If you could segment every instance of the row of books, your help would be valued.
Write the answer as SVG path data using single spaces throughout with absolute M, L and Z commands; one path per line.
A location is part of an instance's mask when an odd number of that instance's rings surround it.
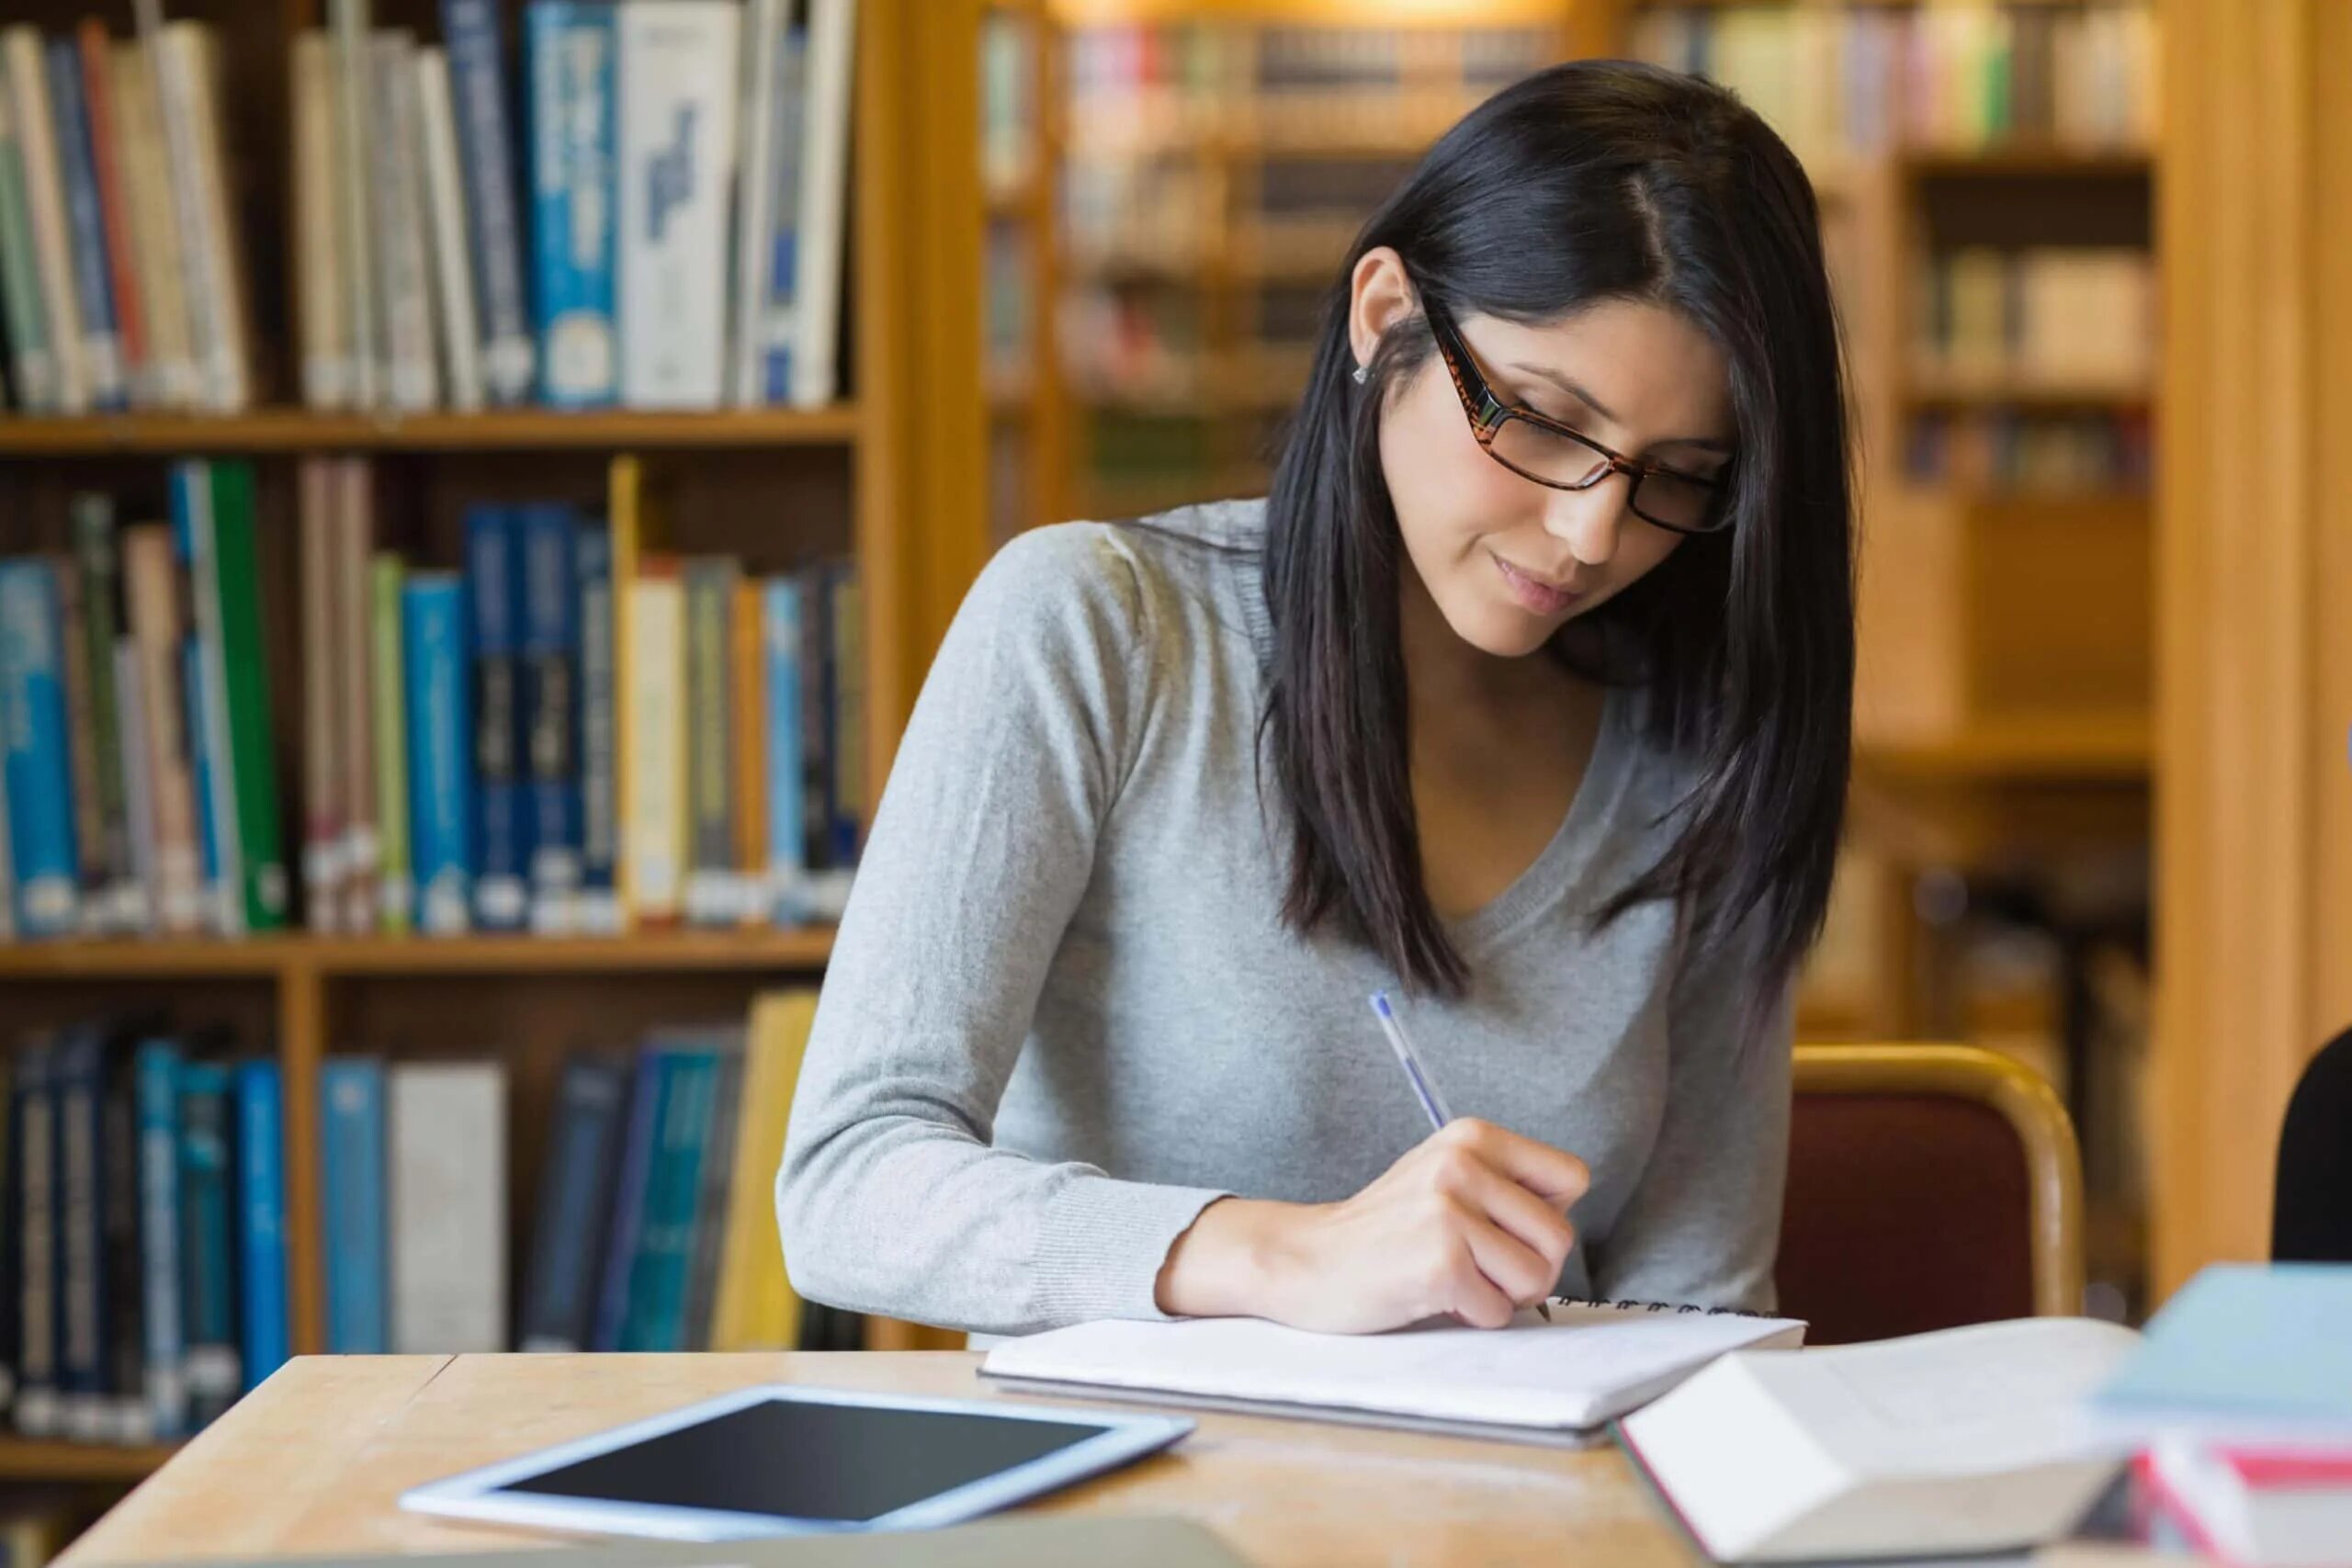
M 1917 276 L 1914 334 L 1915 362 L 1924 378 L 1965 382 L 2003 382 L 2143 389 L 2153 381 L 2159 305 L 2154 259 L 2149 251 L 2121 247 L 2038 247 L 2013 251 L 1986 246 L 1965 246 L 1929 256 Z
M 72 500 L 72 551 L 0 559 L 0 938 L 209 930 L 234 935 L 284 926 L 290 903 L 279 825 L 267 655 L 261 604 L 254 473 L 249 464 L 186 462 L 170 469 L 169 519 L 119 530 L 108 498 L 81 494 Z
M 2146 491 L 2152 482 L 2153 446 L 2150 421 L 2144 413 L 2023 414 L 2005 411 L 1966 414 L 1922 414 L 1915 417 L 1906 434 L 1905 469 L 1914 481 L 1972 491 L 2056 494 Z
M 1636 16 L 1630 47 L 1636 57 L 1713 78 L 1736 90 L 1774 126 L 1807 164 L 1846 156 L 1873 156 L 1899 147 L 1969 152 L 2011 141 L 2092 150 L 2153 147 L 2158 109 L 2155 18 L 2147 5 L 2090 0 L 2080 5 L 1964 3 L 1905 6 L 1655 6 Z
M 214 1030 L 176 1035 L 152 1021 L 93 1021 L 24 1037 L 0 1057 L 7 1111 L 0 1211 L 8 1218 L 0 1257 L 0 1382 L 16 1429 L 30 1437 L 138 1444 L 184 1436 L 216 1416 L 287 1358 L 288 1343 L 280 1066 L 268 1056 L 238 1055 L 234 1040 Z
M 822 405 L 835 397 L 855 0 L 533 0 L 523 11 L 520 112 L 497 0 L 442 0 L 443 42 L 423 44 L 406 29 L 371 28 L 368 0 L 334 0 L 329 28 L 303 33 L 291 45 L 291 104 L 303 398 L 313 408 L 466 409 L 534 401 L 560 408 Z
M 520 931 L 599 933 L 684 921 L 702 926 L 791 924 L 839 917 L 855 859 L 864 808 L 860 599 L 854 573 L 840 563 L 757 578 L 732 558 L 631 554 L 636 569 L 616 568 L 614 524 L 558 502 L 475 506 L 466 513 L 464 571 L 415 570 L 373 543 L 373 491 L 366 463 L 320 460 L 304 466 L 302 606 L 305 645 L 325 651 L 303 666 L 306 924 L 322 932 Z
M 130 407 L 233 412 L 254 400 L 248 280 L 233 209 L 224 133 L 220 48 L 216 31 L 202 23 L 163 21 L 159 0 L 138 0 L 138 37 L 117 40 L 94 18 L 71 36 L 45 37 L 29 24 L 0 30 L 0 319 L 6 325 L 10 405 L 28 413 L 69 415 Z

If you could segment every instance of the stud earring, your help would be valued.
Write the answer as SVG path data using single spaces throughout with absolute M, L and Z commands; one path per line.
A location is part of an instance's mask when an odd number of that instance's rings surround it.
M 1357 365 L 1352 373 L 1352 381 L 1359 386 L 1365 384 L 1368 378 L 1368 367 L 1363 365 Z

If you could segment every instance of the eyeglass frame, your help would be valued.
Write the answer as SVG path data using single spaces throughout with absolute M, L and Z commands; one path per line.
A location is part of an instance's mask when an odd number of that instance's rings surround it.
M 1577 430 L 1528 409 L 1502 400 L 1492 389 L 1471 350 L 1446 310 L 1427 294 L 1421 295 L 1422 310 L 1440 355 L 1447 368 L 1476 441 L 1489 458 L 1514 475 L 1547 488 L 1578 494 L 1622 472 L 1630 479 L 1625 505 L 1649 525 L 1680 535 L 1702 537 L 1726 531 L 1731 522 L 1721 476 L 1709 480 L 1665 464 L 1636 462 Z M 1495 451 L 1493 443 L 1512 418 L 1570 440 L 1599 455 L 1603 465 L 1582 480 L 1571 483 L 1548 479 L 1525 472 Z M 1653 516 L 1640 509 L 1638 499 L 1642 480 L 1652 473 L 1661 473 L 1712 492 L 1710 520 L 1697 526 L 1676 525 Z

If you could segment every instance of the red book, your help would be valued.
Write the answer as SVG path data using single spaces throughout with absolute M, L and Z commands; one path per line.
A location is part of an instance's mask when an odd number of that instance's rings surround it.
M 78 29 L 96 181 L 107 247 L 115 311 L 126 374 L 136 401 L 150 360 L 135 263 L 135 248 L 117 139 L 109 38 L 102 23 L 86 17 Z

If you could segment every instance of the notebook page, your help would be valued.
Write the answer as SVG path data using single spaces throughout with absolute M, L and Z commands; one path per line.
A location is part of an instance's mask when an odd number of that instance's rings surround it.
M 1554 1307 L 1552 1323 L 1526 1312 L 1507 1329 L 1485 1330 L 1442 1325 L 1363 1337 L 1318 1335 L 1255 1319 L 1212 1319 L 1161 1323 L 1114 1320 L 1085 1324 L 1001 1344 L 989 1352 L 984 1370 L 993 1375 L 1374 1411 L 1442 1419 L 1550 1427 L 1589 1427 L 1623 1407 L 1626 1394 L 1686 1372 L 1727 1351 L 1802 1329 L 1794 1321 L 1723 1314 L 1652 1312 L 1572 1304 Z

